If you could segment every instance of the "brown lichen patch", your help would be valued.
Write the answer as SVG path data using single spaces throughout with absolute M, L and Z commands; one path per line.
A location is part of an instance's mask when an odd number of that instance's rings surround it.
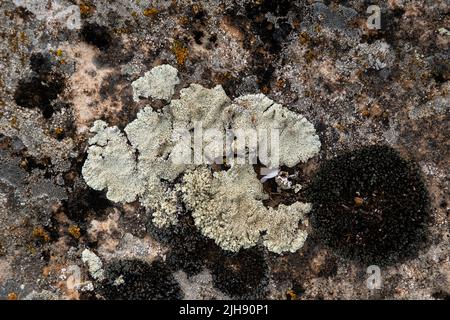
M 202 16 L 200 17 L 204 16 L 204 10 L 201 4 L 197 3 L 196 3 L 192 5 L 191 10 L 192 14 L 197 17 Z
M 18 300 L 18 296 L 17 293 L 13 292 L 9 292 L 11 293 L 8 293 L 7 298 L 7 300 Z
M 100 96 L 100 89 L 104 80 L 115 71 L 111 68 L 98 68 L 94 62 L 97 54 L 97 50 L 91 46 L 83 43 L 79 43 L 74 46 L 67 46 L 63 48 L 69 58 L 75 62 L 75 71 L 68 80 L 68 87 L 67 98 L 70 99 L 74 109 L 75 125 L 76 129 L 79 133 L 87 131 L 88 129 L 95 120 L 105 117 L 105 114 L 115 114 L 121 111 L 122 107 L 121 101 L 116 99 L 116 97 L 110 97 L 103 101 Z
M 90 2 L 86 1 L 82 1 L 79 5 L 80 13 L 83 18 L 86 18 L 90 16 L 94 13 L 96 9 L 95 5 Z
M 299 36 L 298 40 L 301 45 L 307 45 L 309 44 L 311 40 L 310 37 L 307 32 L 301 32 L 299 35 Z
M 364 203 L 364 199 L 358 196 L 356 197 L 354 197 L 354 205 L 356 206 L 360 206 Z
M 21 6 L 17 6 L 14 10 L 4 10 L 4 15 L 10 19 L 13 20 L 15 19 L 17 22 L 17 24 L 22 24 L 26 21 L 28 21 L 33 17 L 33 13 L 28 10 L 25 7 Z
M 12 116 L 10 119 L 10 124 L 12 128 L 17 129 L 18 129 L 18 121 L 16 116 Z
M 269 86 L 263 85 L 260 89 L 261 93 L 265 94 L 269 94 L 271 90 Z

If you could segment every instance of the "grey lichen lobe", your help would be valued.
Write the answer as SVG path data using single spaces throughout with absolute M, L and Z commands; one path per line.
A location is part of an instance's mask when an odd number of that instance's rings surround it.
M 174 89 L 177 84 L 179 84 L 179 79 L 177 75 L 177 69 L 169 65 L 165 64 L 153 68 L 149 71 L 144 74 L 144 76 L 138 79 L 132 83 L 133 91 L 133 98 L 135 102 L 139 101 L 139 97 L 158 99 L 163 99 L 169 102 L 174 93 Z
M 81 258 L 82 260 L 88 267 L 90 275 L 95 279 L 101 281 L 104 279 L 104 275 L 103 264 L 99 257 L 94 253 L 88 249 L 86 249 L 82 252 L 82 256 Z
M 193 130 L 195 123 L 201 122 L 204 128 L 213 128 L 224 133 L 226 129 L 278 129 L 280 133 L 280 164 L 290 166 L 306 161 L 318 153 L 320 142 L 312 124 L 302 116 L 286 109 L 261 94 L 244 96 L 231 101 L 220 85 L 210 89 L 194 84 L 180 91 L 180 99 L 173 100 L 161 110 L 156 111 L 149 107 L 142 109 L 134 120 L 125 127 L 126 136 L 116 127 L 109 127 L 102 121 L 97 121 L 91 130 L 96 135 L 89 140 L 88 157 L 83 167 L 83 175 L 88 185 L 97 190 L 107 189 L 107 198 L 117 202 L 131 202 L 138 198 L 141 204 L 152 212 L 153 222 L 157 227 L 163 228 L 176 224 L 184 203 L 190 209 L 196 225 L 202 234 L 212 239 L 225 250 L 236 251 L 256 245 L 260 241 L 270 250 L 277 253 L 288 251 L 293 252 L 302 247 L 307 235 L 304 226 L 308 223 L 304 215 L 310 210 L 310 204 L 296 203 L 290 206 L 280 205 L 278 209 L 266 208 L 262 201 L 267 197 L 251 164 L 233 164 L 230 170 L 213 173 L 205 164 L 197 165 L 178 161 L 180 142 L 173 129 Z M 269 168 L 273 163 L 260 159 Z M 180 182 L 175 183 L 175 179 L 184 175 Z M 205 145 L 211 142 L 206 138 Z

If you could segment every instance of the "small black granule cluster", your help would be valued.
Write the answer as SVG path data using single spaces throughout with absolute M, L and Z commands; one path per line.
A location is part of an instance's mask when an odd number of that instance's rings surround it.
M 356 151 L 346 153 L 324 163 L 320 168 L 307 191 L 308 200 L 314 204 L 311 213 L 311 223 L 316 237 L 325 243 L 341 256 L 367 264 L 386 265 L 414 257 L 427 240 L 427 227 L 431 220 L 428 194 L 417 167 L 411 162 L 403 159 L 394 149 L 386 146 L 368 146 Z
M 118 260 L 108 264 L 105 268 L 105 277 L 106 279 L 99 289 L 99 293 L 106 299 L 111 300 L 156 300 L 181 299 L 181 291 L 178 284 L 172 275 L 169 268 L 162 262 L 156 260 L 150 264 L 139 260 Z
M 216 288 L 233 298 L 244 299 L 259 299 L 264 298 L 268 281 L 268 266 L 262 251 L 256 248 L 241 250 L 238 253 L 232 254 L 228 252 L 223 252 L 221 257 L 217 261 L 217 262 L 212 268 L 213 283 Z
M 52 65 L 48 57 L 40 53 L 33 53 L 30 58 L 30 66 L 34 73 L 31 78 L 25 78 L 20 80 L 14 94 L 14 98 L 17 105 L 27 108 L 40 108 L 45 118 L 50 118 L 54 112 L 54 107 L 52 103 L 65 88 L 65 80 L 63 76 L 56 72 L 52 72 Z

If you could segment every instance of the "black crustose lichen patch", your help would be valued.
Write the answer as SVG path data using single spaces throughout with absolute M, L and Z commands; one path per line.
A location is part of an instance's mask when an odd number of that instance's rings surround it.
M 397 151 L 387 146 L 368 146 L 356 151 L 343 154 L 323 163 L 308 189 L 307 196 L 313 204 L 311 219 L 314 234 L 339 255 L 367 264 L 376 264 L 383 265 L 398 262 L 415 256 L 427 239 L 427 225 L 431 222 L 428 194 L 417 167 L 411 162 L 401 158 Z
M 119 65 L 125 64 L 131 61 L 134 55 L 134 50 L 126 50 L 120 38 L 114 33 L 114 29 L 95 23 L 85 23 L 80 32 L 80 37 L 82 41 L 99 49 L 93 62 L 100 67 L 116 67 Z
M 99 25 L 95 23 L 90 24 L 85 24 L 81 31 L 81 37 L 83 41 L 98 48 L 103 51 L 108 49 L 111 47 L 113 39 L 107 27 Z
M 46 74 L 50 73 L 52 68 L 52 64 L 50 58 L 39 52 L 35 53 L 32 53 L 30 57 L 30 66 L 33 71 L 37 74 Z
M 184 271 L 188 276 L 192 276 L 198 274 L 206 267 L 221 262 L 217 259 L 221 249 L 215 244 L 213 240 L 207 238 L 200 234 L 196 227 L 192 218 L 188 214 L 180 217 L 179 223 L 175 226 L 163 229 L 158 228 L 151 223 L 148 226 L 148 231 L 154 238 L 163 243 L 169 245 L 170 249 L 167 254 L 166 263 L 171 269 L 175 271 L 180 270 Z
M 94 190 L 90 188 L 75 187 L 67 200 L 63 200 L 63 209 L 68 218 L 77 223 L 84 225 L 90 214 L 91 215 L 100 218 L 104 218 L 107 213 L 107 209 L 114 206 L 112 202 L 107 199 L 104 192 Z
M 222 256 L 218 260 L 216 264 L 212 267 L 212 273 L 214 286 L 224 293 L 234 298 L 247 299 L 257 299 L 264 298 L 268 281 L 268 266 L 262 251 L 256 248 L 241 250 L 237 253 L 222 252 Z
M 106 299 L 111 300 L 148 300 L 171 299 L 181 299 L 181 293 L 180 287 L 170 272 L 170 270 L 163 262 L 155 261 L 150 264 L 139 260 L 117 260 L 108 264 L 105 268 L 105 279 L 102 285 L 99 289 L 99 293 Z
M 31 54 L 30 60 L 30 64 L 33 74 L 30 78 L 25 78 L 20 80 L 14 94 L 14 99 L 17 105 L 27 108 L 37 108 L 41 109 L 44 117 L 49 118 L 54 114 L 54 108 L 52 103 L 65 88 L 65 80 L 63 76 L 57 72 L 52 72 L 52 66 L 49 58 L 39 53 Z

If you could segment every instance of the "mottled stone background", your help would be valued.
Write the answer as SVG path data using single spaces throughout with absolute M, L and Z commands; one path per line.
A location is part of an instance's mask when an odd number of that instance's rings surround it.
M 241 297 L 313 299 L 383 298 L 392 299 L 448 299 L 450 292 L 449 167 L 450 163 L 449 60 L 450 21 L 448 0 L 316 1 L 213 0 L 207 1 L 1 0 L 0 8 L 0 298 L 91 299 L 116 296 L 93 278 L 81 257 L 86 248 L 95 253 L 112 275 L 127 271 L 128 265 L 114 265 L 116 259 L 142 260 L 148 264 L 133 266 L 143 272 L 126 292 L 129 299 L 149 297 L 140 291 L 155 292 L 155 297 L 221 298 L 233 295 L 221 286 L 227 269 L 235 266 L 237 287 L 249 284 L 255 295 L 246 293 Z M 194 82 L 210 88 L 220 83 L 231 98 L 248 93 L 263 93 L 291 110 L 301 113 L 314 124 L 322 143 L 319 156 L 291 170 L 299 173 L 297 181 L 307 184 L 321 162 L 343 151 L 373 144 L 388 144 L 419 164 L 430 195 L 433 219 L 429 243 L 414 259 L 382 268 L 383 286 L 371 292 L 366 286 L 366 266 L 339 257 L 311 236 L 302 249 L 292 254 L 278 255 L 257 251 L 237 257 L 226 257 L 209 242 L 193 232 L 188 217 L 183 230 L 173 235 L 159 234 L 149 222 L 149 214 L 136 203 L 121 205 L 110 202 L 103 193 L 89 189 L 80 174 L 85 159 L 90 126 L 97 118 L 123 129 L 146 104 L 162 107 L 164 102 L 144 99 L 134 103 L 131 83 L 153 67 L 163 63 L 176 67 L 181 81 L 174 93 Z M 381 7 L 381 30 L 368 30 L 366 9 L 372 3 Z M 80 23 L 72 24 L 57 14 L 74 5 L 80 9 Z M 145 288 L 146 276 L 160 279 L 164 294 L 154 289 L 155 282 Z M 289 194 L 272 195 L 276 203 L 289 202 Z M 162 261 L 166 264 L 148 269 L 148 265 Z M 201 270 L 195 265 L 201 260 L 207 267 Z

